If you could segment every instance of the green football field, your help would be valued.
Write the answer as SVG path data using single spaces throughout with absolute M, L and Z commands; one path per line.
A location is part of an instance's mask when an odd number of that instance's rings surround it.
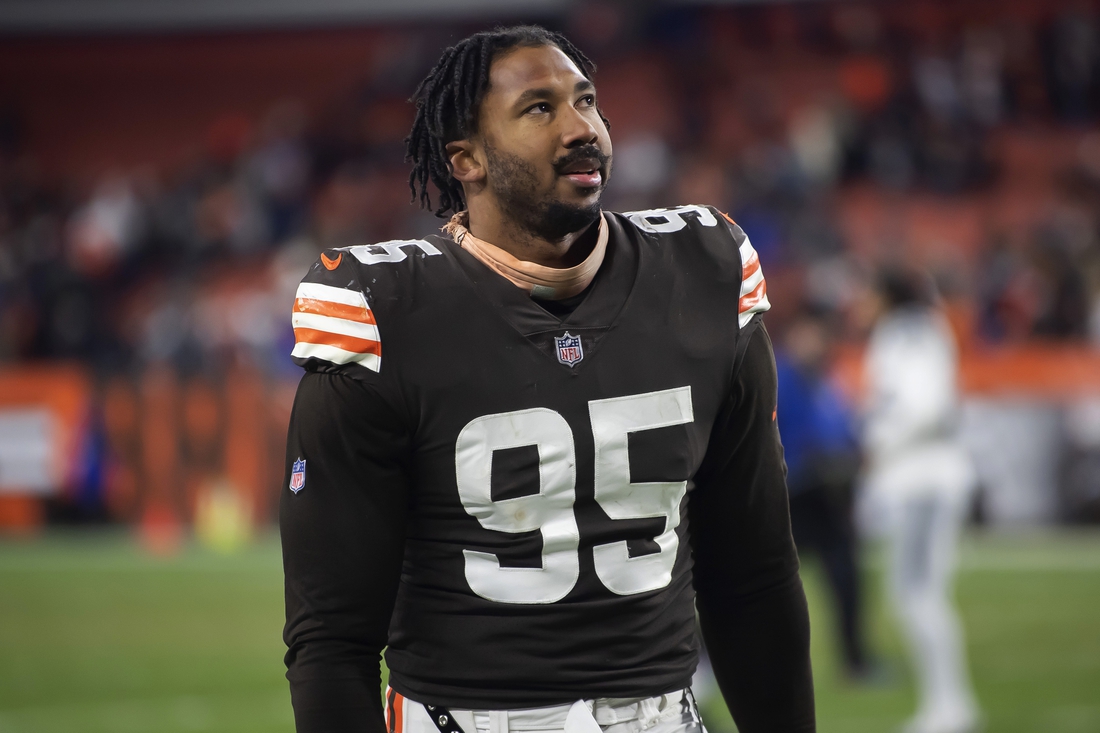
M 194 548 L 168 560 L 144 556 L 125 534 L 55 534 L 33 541 L 0 540 L 0 733 L 135 733 L 292 731 L 291 716 L 281 662 L 281 575 L 277 542 L 270 538 L 237 555 L 225 556 Z M 958 591 L 977 690 L 988 717 L 988 733 L 1100 733 L 1100 532 L 1016 535 L 987 534 L 968 537 L 963 550 Z M 877 591 L 877 564 L 871 552 L 869 590 L 871 635 L 888 674 L 874 687 L 852 687 L 836 674 L 830 612 L 820 574 L 812 558 L 806 559 L 804 575 L 814 618 L 814 657 L 820 729 L 823 733 L 887 732 L 896 728 L 913 706 L 913 696 L 898 637 Z M 734 730 L 720 703 L 703 704 L 712 733 Z

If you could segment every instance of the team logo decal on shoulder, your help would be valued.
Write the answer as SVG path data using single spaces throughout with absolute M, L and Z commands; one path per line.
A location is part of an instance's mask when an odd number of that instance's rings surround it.
M 299 458 L 293 462 L 289 486 L 290 490 L 295 494 L 301 491 L 305 485 L 306 460 Z
M 581 340 L 579 336 L 573 336 L 567 332 L 563 336 L 554 338 L 555 343 L 557 358 L 562 364 L 572 367 L 583 359 L 584 355 Z

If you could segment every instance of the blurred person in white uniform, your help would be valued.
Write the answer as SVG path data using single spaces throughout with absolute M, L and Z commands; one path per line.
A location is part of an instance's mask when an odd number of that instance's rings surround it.
M 876 291 L 869 299 L 865 315 L 873 322 L 865 362 L 867 397 L 863 438 L 866 462 L 863 498 L 866 516 L 878 517 L 889 543 L 888 580 L 896 611 L 909 646 L 915 670 L 919 709 L 903 729 L 907 733 L 967 733 L 978 729 L 980 717 L 968 673 L 961 625 L 951 595 L 959 534 L 966 517 L 975 477 L 973 466 L 957 438 L 957 353 L 952 331 L 936 305 L 931 280 L 917 271 L 891 270 L 881 274 Z

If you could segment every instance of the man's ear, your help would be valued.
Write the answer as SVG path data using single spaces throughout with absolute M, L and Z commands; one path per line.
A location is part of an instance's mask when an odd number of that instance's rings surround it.
M 480 148 L 467 138 L 448 143 L 445 147 L 451 166 L 454 178 L 464 184 L 473 184 L 480 183 L 486 178 L 486 170 L 480 154 Z

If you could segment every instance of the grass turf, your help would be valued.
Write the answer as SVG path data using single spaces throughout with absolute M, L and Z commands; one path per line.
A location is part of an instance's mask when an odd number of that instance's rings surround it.
M 0 733 L 172 733 L 185 731 L 290 733 L 292 721 L 281 661 L 281 579 L 277 543 L 270 538 L 232 557 L 192 548 L 169 560 L 145 556 L 125 534 L 51 534 L 34 541 L 0 541 Z M 964 620 L 975 685 L 988 718 L 988 733 L 1097 733 L 1100 722 L 1100 532 L 1061 532 L 1023 535 L 973 535 L 964 545 L 957 593 Z M 813 618 L 813 648 L 820 733 L 882 733 L 894 729 L 913 707 L 913 694 L 898 635 L 883 606 L 877 564 L 871 559 L 868 591 L 870 631 L 875 650 L 892 674 L 877 686 L 851 686 L 837 672 L 830 606 L 819 568 L 807 557 L 804 575 Z M 722 703 L 713 700 L 703 706 L 711 733 L 734 730 Z

